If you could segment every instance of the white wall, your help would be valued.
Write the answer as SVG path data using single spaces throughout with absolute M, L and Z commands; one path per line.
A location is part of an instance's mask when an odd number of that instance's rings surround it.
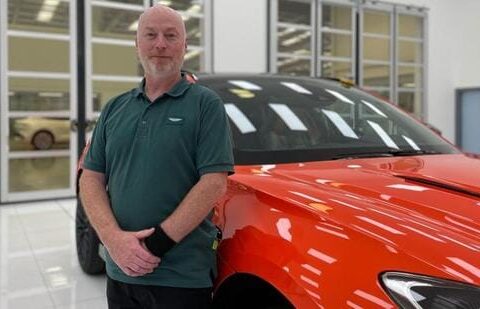
M 428 49 L 427 64 L 428 68 L 427 99 L 426 111 L 427 115 L 427 121 L 441 130 L 446 138 L 453 142 L 455 135 L 455 89 L 465 87 L 480 87 L 480 37 L 478 33 L 480 29 L 480 0 L 385 0 L 385 2 L 428 7 L 428 18 L 427 43 Z M 214 4 L 214 72 L 265 72 L 267 65 L 267 0 L 216 0 Z
M 229 72 L 256 73 L 266 72 L 267 66 L 267 1 L 263 0 L 218 0 L 214 2 L 214 32 L 213 36 L 214 46 L 214 73 Z

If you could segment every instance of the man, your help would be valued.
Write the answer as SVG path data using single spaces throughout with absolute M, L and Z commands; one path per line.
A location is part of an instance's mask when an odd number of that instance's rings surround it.
M 136 40 L 137 55 L 145 71 L 145 77 L 139 87 L 112 99 L 104 108 L 95 129 L 90 147 L 84 162 L 84 171 L 80 180 L 81 197 L 87 214 L 100 239 L 107 249 L 107 297 L 110 308 L 208 308 L 211 301 L 211 286 L 216 273 L 215 253 L 217 232 L 210 219 L 215 201 L 225 193 L 228 173 L 233 173 L 233 159 L 227 118 L 220 98 L 207 88 L 187 82 L 180 72 L 186 48 L 186 31 L 181 16 L 169 7 L 157 5 L 146 10 L 140 17 Z

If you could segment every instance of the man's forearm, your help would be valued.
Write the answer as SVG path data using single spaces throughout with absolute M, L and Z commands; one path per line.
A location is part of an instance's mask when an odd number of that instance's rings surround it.
M 80 179 L 80 195 L 83 206 L 91 224 L 96 231 L 101 241 L 104 243 L 108 242 L 109 237 L 112 237 L 113 233 L 120 230 L 116 220 L 112 212 L 109 199 L 106 190 L 104 178 L 103 179 L 97 175 L 93 175 L 92 172 L 84 171 Z
M 167 235 L 176 242 L 178 242 L 186 236 L 202 222 L 212 209 L 216 201 L 225 194 L 226 188 L 226 183 L 227 173 L 213 173 L 203 176 L 199 181 L 189 192 L 175 211 L 164 221 L 160 225 Z

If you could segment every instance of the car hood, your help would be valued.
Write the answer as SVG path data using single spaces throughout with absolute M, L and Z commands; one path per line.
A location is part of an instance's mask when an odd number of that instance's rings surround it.
M 319 218 L 321 222 L 332 222 L 353 234 L 358 233 L 375 240 L 416 260 L 420 260 L 437 270 L 436 274 L 471 283 L 480 284 L 480 265 L 477 260 L 480 253 L 480 160 L 458 154 L 340 160 L 334 161 L 240 167 L 235 176 L 242 184 L 268 195 L 298 206 Z M 423 268 L 404 270 L 423 272 Z M 394 262 L 391 267 L 398 266 Z M 388 268 L 388 262 L 384 266 Z

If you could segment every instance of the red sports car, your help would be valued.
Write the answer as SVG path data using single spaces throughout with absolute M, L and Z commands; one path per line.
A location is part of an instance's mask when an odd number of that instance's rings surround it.
M 466 156 L 438 135 L 393 105 L 344 82 L 321 79 L 260 75 L 217 75 L 200 77 L 198 82 L 216 91 L 224 100 L 233 135 L 236 173 L 229 177 L 228 192 L 215 206 L 214 220 L 223 233 L 223 239 L 218 247 L 219 269 L 214 296 L 214 305 L 220 308 L 480 308 L 480 160 Z M 99 242 L 79 203 L 77 210 L 77 244 L 80 263 L 87 273 L 103 272 L 104 264 L 99 255 Z

